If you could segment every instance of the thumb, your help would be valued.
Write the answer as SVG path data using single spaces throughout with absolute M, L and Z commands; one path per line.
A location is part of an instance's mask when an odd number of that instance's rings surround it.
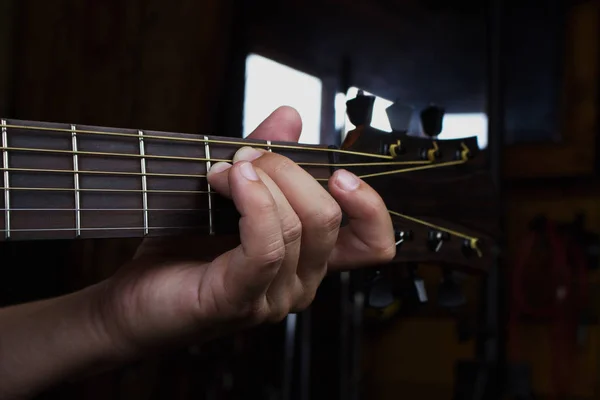
M 278 108 L 265 119 L 247 138 L 253 139 L 270 140 L 275 141 L 296 142 L 299 140 L 302 130 L 302 121 L 300 115 L 294 108 L 287 106 L 283 106 Z

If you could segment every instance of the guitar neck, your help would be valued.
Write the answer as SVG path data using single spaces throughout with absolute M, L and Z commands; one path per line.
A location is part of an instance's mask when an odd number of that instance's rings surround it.
M 231 233 L 237 229 L 237 213 L 231 201 L 216 194 L 207 183 L 206 173 L 216 161 L 230 161 L 238 148 L 248 145 L 259 146 L 286 156 L 297 162 L 313 176 L 324 183 L 330 177 L 335 161 L 326 146 L 318 146 L 178 133 L 2 119 L 1 124 L 2 178 L 0 220 L 0 240 L 24 240 L 160 236 L 186 233 L 219 235 Z

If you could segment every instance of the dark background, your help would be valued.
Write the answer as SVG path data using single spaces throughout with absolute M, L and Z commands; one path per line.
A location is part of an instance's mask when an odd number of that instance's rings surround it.
M 484 1 L 350 0 L 295 1 L 149 0 L 60 1 L 0 0 L 0 114 L 9 118 L 233 136 L 241 136 L 245 56 L 253 51 L 321 78 L 324 82 L 322 143 L 339 143 L 333 122 L 334 94 L 355 85 L 385 98 L 407 102 L 419 108 L 432 102 L 445 106 L 448 112 L 485 112 L 488 95 L 488 6 Z M 506 252 L 502 272 L 510 271 L 518 246 L 532 217 L 540 213 L 564 222 L 583 211 L 587 229 L 597 232 L 600 228 L 596 146 L 598 116 L 600 1 L 506 1 L 507 11 L 504 54 L 506 126 L 502 156 L 503 197 L 505 201 Z M 196 357 L 182 351 L 150 359 L 76 383 L 64 384 L 40 398 L 120 398 L 159 399 L 209 398 L 208 390 L 222 390 L 233 376 L 235 393 L 220 398 L 266 397 L 265 391 L 279 392 L 283 379 L 284 325 L 263 328 L 205 346 Z M 362 336 L 362 389 L 368 399 L 450 399 L 456 387 L 454 369 L 457 359 L 476 359 L 477 338 L 472 329 L 464 340 L 458 340 L 456 318 L 437 315 L 425 306 L 425 311 L 377 325 Z M 108 240 L 77 243 L 21 243 L 1 247 L 0 304 L 11 304 L 73 291 L 111 275 L 132 253 L 138 240 Z M 313 331 L 309 374 L 294 370 L 295 398 L 343 398 L 342 375 L 344 334 L 340 294 L 340 276 L 333 276 L 323 284 L 308 327 L 308 316 L 300 320 L 301 328 Z M 548 356 L 551 352 L 546 325 L 522 323 L 519 328 L 525 340 L 534 390 L 543 398 L 553 390 Z M 591 324 L 586 343 L 577 355 L 572 395 L 582 399 L 598 398 L 599 326 Z M 483 280 L 468 276 L 462 284 L 469 301 L 470 321 L 477 321 Z M 437 266 L 423 266 L 422 274 L 433 294 L 441 276 Z M 590 274 L 590 284 L 597 282 L 597 275 Z

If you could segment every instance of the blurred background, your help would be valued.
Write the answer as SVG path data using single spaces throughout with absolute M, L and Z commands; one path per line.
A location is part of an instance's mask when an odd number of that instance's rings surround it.
M 375 97 L 371 127 L 391 131 L 384 109 L 398 100 L 420 110 L 434 102 L 446 110 L 440 139 L 476 136 L 500 191 L 502 235 L 498 258 L 487 274 L 447 273 L 437 265 L 389 265 L 362 279 L 358 290 L 349 274 L 328 275 L 312 308 L 275 326 L 262 327 L 214 342 L 148 358 L 114 371 L 57 387 L 40 399 L 396 399 L 600 399 L 600 281 L 598 257 L 600 222 L 600 189 L 598 176 L 600 0 L 318 0 L 291 1 L 257 0 L 101 0 L 0 0 L 0 115 L 9 118 L 239 137 L 245 137 L 280 104 L 295 106 L 304 120 L 301 143 L 340 145 L 353 126 L 346 115 L 346 102 L 362 91 Z M 111 275 L 132 254 L 138 240 L 97 240 L 80 242 L 3 243 L 0 249 L 0 306 L 71 292 Z M 560 231 L 561 243 L 583 256 L 567 265 L 569 275 L 557 284 L 548 278 L 558 248 L 546 239 L 553 226 Z M 556 299 L 566 294 L 570 300 L 560 312 L 555 309 Z M 421 134 L 417 118 L 410 124 L 409 133 Z

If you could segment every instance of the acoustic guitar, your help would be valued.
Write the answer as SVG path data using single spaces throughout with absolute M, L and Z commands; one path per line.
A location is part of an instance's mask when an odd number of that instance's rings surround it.
M 0 190 L 0 238 L 5 241 L 166 236 L 191 234 L 228 235 L 237 232 L 239 216 L 231 201 L 218 195 L 207 182 L 206 173 L 214 162 L 230 161 L 238 148 L 250 145 L 281 154 L 295 161 L 326 187 L 328 179 L 337 168 L 348 169 L 370 184 L 383 198 L 393 219 L 398 249 L 395 262 L 443 262 L 476 271 L 485 271 L 492 260 L 491 250 L 497 233 L 496 193 L 484 158 L 475 138 L 440 140 L 434 137 L 414 137 L 402 132 L 382 132 L 364 125 L 351 132 L 342 147 L 275 142 L 214 136 L 8 119 L 1 119 L 0 124 L 1 135 L 2 183 Z

